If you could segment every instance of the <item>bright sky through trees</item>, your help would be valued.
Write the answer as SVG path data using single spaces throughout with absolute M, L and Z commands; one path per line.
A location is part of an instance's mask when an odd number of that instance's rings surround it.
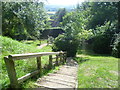
M 58 5 L 77 5 L 75 4 L 80 3 L 84 1 L 85 0 L 47 0 L 47 3 L 45 4 Z

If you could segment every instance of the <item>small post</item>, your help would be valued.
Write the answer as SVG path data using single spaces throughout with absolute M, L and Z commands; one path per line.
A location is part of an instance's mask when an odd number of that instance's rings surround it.
M 62 57 L 62 53 L 60 53 L 60 64 L 64 63 L 63 62 Z
M 63 65 L 65 62 L 65 53 L 63 53 L 63 58 L 62 56 L 63 60 Z
M 59 65 L 58 62 L 58 55 L 56 55 L 56 65 L 58 66 Z
M 66 57 L 67 59 L 66 53 L 64 53 L 64 61 L 66 64 Z
M 67 53 L 66 51 L 64 55 L 66 56 L 64 56 L 65 58 L 65 63 L 67 58 Z
M 62 53 L 62 63 L 63 65 L 65 61 L 64 57 L 64 53 Z
M 52 55 L 49 55 L 49 69 L 53 68 L 52 67 Z
M 14 61 L 11 59 L 7 57 L 4 57 L 4 59 L 6 66 L 8 74 L 10 81 L 11 88 L 19 88 L 18 81 L 17 80 L 15 68 Z
M 37 67 L 40 72 L 40 77 L 42 74 L 42 66 L 41 61 L 41 57 L 37 57 Z

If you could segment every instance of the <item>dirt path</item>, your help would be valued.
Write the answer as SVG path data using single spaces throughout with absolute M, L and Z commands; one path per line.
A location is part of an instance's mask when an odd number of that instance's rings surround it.
M 48 45 L 47 44 L 46 42 L 45 44 L 43 44 L 39 46 L 36 47 L 39 49 L 40 49 Z
M 54 89 L 59 89 L 66 88 L 70 88 L 70 90 L 73 90 L 77 88 L 77 74 L 78 64 L 71 58 L 67 58 L 67 62 L 66 65 L 61 66 L 60 69 L 53 73 L 48 74 L 47 76 L 43 76 L 42 78 L 39 78 L 35 84 L 38 88 L 39 88 L 43 87 L 41 88 L 51 89 L 49 90 Z

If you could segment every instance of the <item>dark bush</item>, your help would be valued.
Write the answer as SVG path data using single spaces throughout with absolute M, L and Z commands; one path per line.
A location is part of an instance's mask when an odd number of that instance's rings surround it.
M 88 45 L 87 47 L 91 47 L 91 48 L 95 53 L 102 54 L 111 54 L 112 53 L 112 49 L 111 45 L 112 45 L 115 38 L 114 39 L 114 34 L 117 33 L 119 33 L 119 29 L 117 27 L 117 21 L 112 21 L 114 22 L 109 22 L 105 23 L 105 25 L 97 27 L 96 28 L 94 31 L 95 32 L 95 36 L 90 39 L 87 41 Z
M 101 54 L 111 54 L 112 48 L 110 46 L 111 41 L 111 37 L 110 37 L 107 35 L 101 35 L 94 37 L 93 41 L 94 40 L 92 44 L 93 51 L 96 53 Z
M 70 57 L 74 57 L 76 54 L 78 46 L 78 44 L 77 40 L 73 37 L 68 37 L 64 35 L 60 35 L 55 39 L 52 49 L 54 51 L 66 51 L 67 52 L 67 56 Z

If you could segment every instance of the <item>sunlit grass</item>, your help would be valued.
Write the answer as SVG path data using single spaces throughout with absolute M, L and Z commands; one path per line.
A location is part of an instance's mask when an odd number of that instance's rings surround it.
M 82 55 L 78 55 L 80 56 L 75 59 L 79 62 L 78 79 L 78 88 L 118 88 L 118 58 L 116 58 L 109 56 L 100 56 L 94 55 L 96 56 L 91 55 L 87 55 L 83 54 Z
M 51 52 L 51 47 L 49 46 L 43 47 L 43 49 L 37 49 L 35 45 L 27 44 L 19 42 L 15 40 L 13 40 L 10 38 L 0 36 L 0 42 L 2 42 L 2 55 L 0 55 L 0 60 L 2 69 L 0 69 L 0 83 L 2 86 L 2 88 L 7 88 L 10 82 L 9 81 L 9 80 L 5 64 L 3 57 L 6 56 L 8 56 L 10 54 L 20 54 L 27 53 L 42 52 Z M 18 78 L 37 69 L 36 62 L 37 64 L 36 59 L 37 58 L 29 58 L 31 59 L 27 59 L 15 61 L 15 63 L 17 75 Z M 42 57 L 42 64 L 45 65 L 43 64 L 47 63 L 48 59 L 47 61 L 48 57 Z
M 20 41 L 23 43 L 34 46 L 37 46 L 47 43 L 47 38 L 46 40 L 40 39 L 42 40 L 26 40 Z

